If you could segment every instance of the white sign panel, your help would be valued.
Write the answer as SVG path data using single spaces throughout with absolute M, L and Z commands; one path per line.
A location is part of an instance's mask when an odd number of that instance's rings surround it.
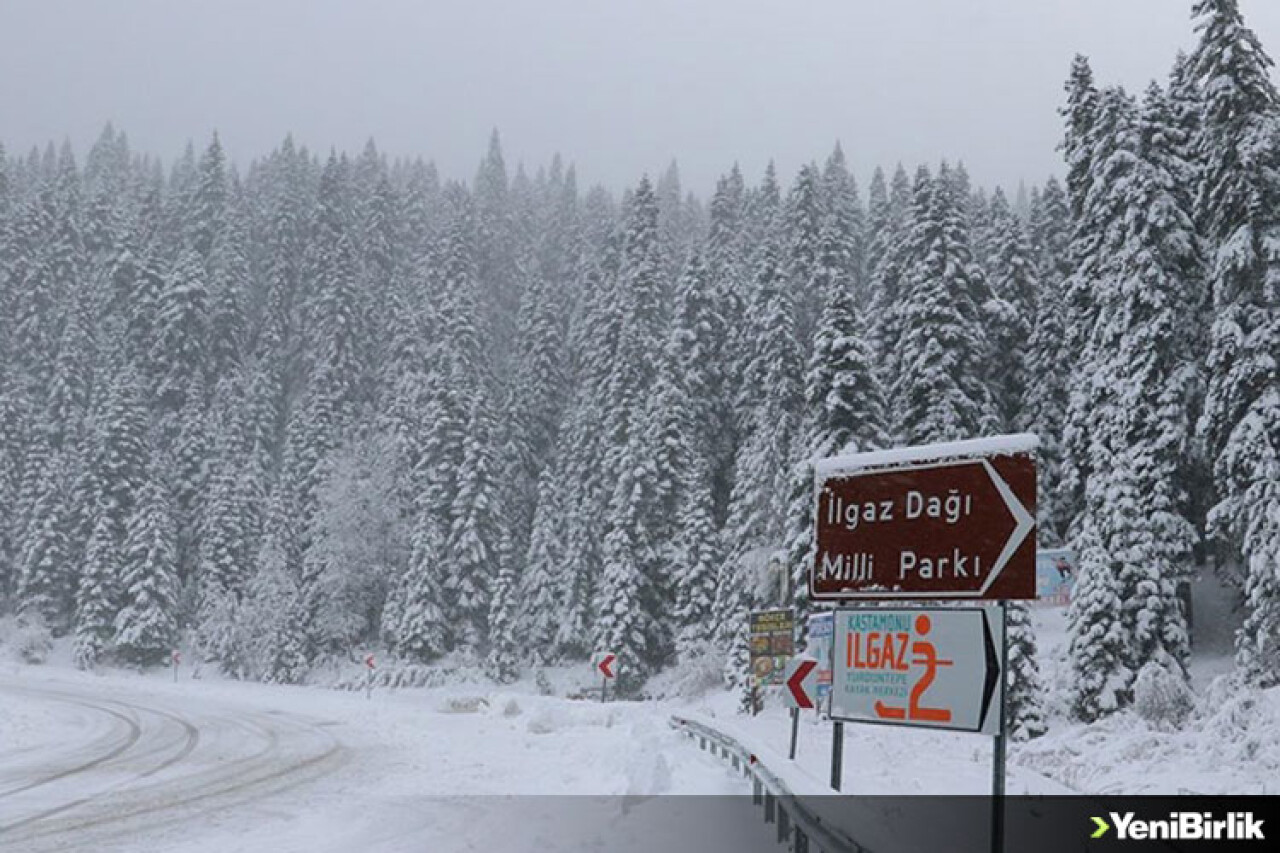
M 833 719 L 995 734 L 1000 730 L 999 684 L 1003 636 L 999 607 L 962 608 L 852 608 L 836 610 L 830 715 Z
M 825 700 L 830 693 L 832 680 L 832 652 L 834 621 L 834 615 L 830 610 L 809 615 L 807 633 L 807 653 L 818 661 L 816 692 L 816 700 L 820 708 L 825 708 Z
M 787 707 L 797 709 L 814 709 L 817 696 L 817 676 L 818 660 L 806 655 L 791 658 L 786 667 L 783 694 Z

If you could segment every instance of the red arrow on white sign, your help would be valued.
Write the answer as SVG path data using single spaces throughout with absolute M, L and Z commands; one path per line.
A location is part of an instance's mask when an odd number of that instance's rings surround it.
M 607 678 L 615 678 L 612 667 L 617 657 L 612 653 L 605 653 L 599 660 L 597 664 L 598 670 Z
M 808 656 L 797 656 L 788 661 L 785 683 L 788 692 L 784 694 L 788 707 L 807 709 L 815 708 L 813 697 L 816 691 L 817 674 L 816 669 L 818 661 Z
M 365 664 L 367 668 L 371 670 L 375 668 L 375 659 L 373 654 L 368 654 L 365 659 Z

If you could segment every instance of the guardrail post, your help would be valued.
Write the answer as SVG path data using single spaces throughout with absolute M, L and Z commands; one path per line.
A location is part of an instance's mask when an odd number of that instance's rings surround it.
M 794 833 L 794 853 L 809 853 L 809 841 L 808 837 L 800 825 L 797 825 Z
M 788 841 L 788 837 L 790 833 L 790 820 L 789 815 L 785 808 L 779 806 L 778 811 L 777 840 L 780 844 Z
M 776 804 L 774 794 L 770 791 L 766 790 L 764 796 L 764 818 L 766 823 L 773 823 L 775 819 L 775 810 Z
M 757 778 L 753 778 L 752 783 L 752 804 L 761 804 L 763 796 L 763 789 L 760 780 Z

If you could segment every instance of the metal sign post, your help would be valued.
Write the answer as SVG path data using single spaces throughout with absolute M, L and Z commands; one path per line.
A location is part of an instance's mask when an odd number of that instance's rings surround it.
M 795 759 L 797 750 L 798 730 L 800 712 L 798 708 L 790 708 L 791 726 L 789 757 L 792 761 Z
M 833 726 L 833 735 L 830 784 L 835 791 L 841 791 L 842 773 L 843 743 L 844 739 L 843 722 L 836 720 Z
M 1008 678 L 1007 619 L 1007 602 L 1001 601 L 999 605 L 1001 644 L 1000 680 L 998 694 L 1000 725 L 995 735 L 993 746 L 993 770 L 991 844 L 993 853 L 1003 853 L 1004 845 L 1004 835 L 1007 739 L 1008 724 L 1007 719 L 1007 682 Z

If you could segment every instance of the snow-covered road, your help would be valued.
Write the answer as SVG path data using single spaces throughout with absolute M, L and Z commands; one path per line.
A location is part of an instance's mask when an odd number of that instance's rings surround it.
M 16 669 L 0 672 L 0 851 L 52 851 L 224 853 L 228 851 L 291 851 L 626 850 L 774 849 L 769 834 L 751 809 L 744 780 L 667 728 L 667 710 L 635 702 L 604 705 L 525 694 L 487 694 L 479 704 L 465 689 L 363 695 L 315 689 L 138 677 L 122 674 L 98 677 L 62 670 Z M 739 794 L 722 798 L 653 796 L 672 794 Z
M 66 739 L 0 750 L 0 846 L 26 850 L 64 850 L 72 843 L 99 848 L 136 837 L 140 827 L 153 834 L 191 824 L 204 816 L 230 815 L 241 804 L 257 802 L 311 782 L 342 767 L 348 754 L 324 721 L 297 715 L 229 707 L 215 702 L 174 701 L 173 697 L 151 696 L 141 702 L 106 684 L 32 684 L 2 679 L 0 689 L 6 704 L 24 704 L 29 714 L 53 723 Z

